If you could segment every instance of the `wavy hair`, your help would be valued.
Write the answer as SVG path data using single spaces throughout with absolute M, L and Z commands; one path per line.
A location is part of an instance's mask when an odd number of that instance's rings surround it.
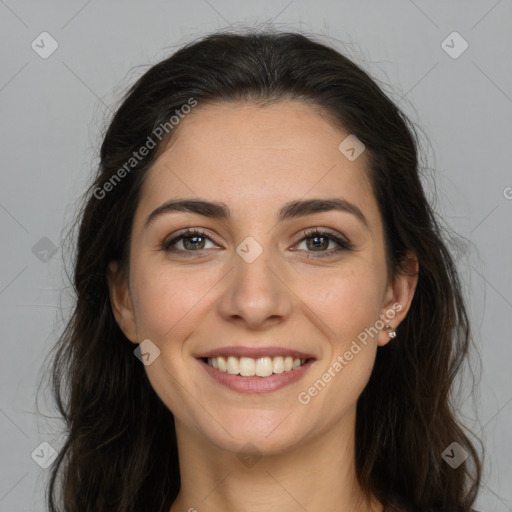
M 129 264 L 129 244 L 132 224 L 144 178 L 172 135 L 172 129 L 158 140 L 154 133 L 193 99 L 199 104 L 248 101 L 262 104 L 293 98 L 317 106 L 327 119 L 355 135 L 365 144 L 369 162 L 367 173 L 383 220 L 388 274 L 392 277 L 403 271 L 402 264 L 408 250 L 416 252 L 419 264 L 418 282 L 410 310 L 398 328 L 396 341 L 378 349 L 373 372 L 357 403 L 356 434 L 356 473 L 363 492 L 377 496 L 384 504 L 397 504 L 415 511 L 461 512 L 470 510 L 478 492 L 481 476 L 480 456 L 458 418 L 452 395 L 455 379 L 467 357 L 473 340 L 456 265 L 443 239 L 442 228 L 424 193 L 418 158 L 420 144 L 414 126 L 367 73 L 340 52 L 300 33 L 248 30 L 241 33 L 218 32 L 189 43 L 164 60 L 150 67 L 127 91 L 109 123 L 101 145 L 99 166 L 79 212 L 72 281 L 75 296 L 72 314 L 52 352 L 49 373 L 53 398 L 65 425 L 65 441 L 53 465 L 47 489 L 47 502 L 50 512 L 168 512 L 181 486 L 173 415 L 155 393 L 130 343 L 117 325 L 110 304 L 106 275 L 108 263 L 116 259 L 125 270 Z M 442 452 L 455 441 L 469 453 L 468 461 L 455 470 L 442 459 Z M 150 137 L 157 142 L 144 158 L 132 162 L 133 152 L 147 144 Z

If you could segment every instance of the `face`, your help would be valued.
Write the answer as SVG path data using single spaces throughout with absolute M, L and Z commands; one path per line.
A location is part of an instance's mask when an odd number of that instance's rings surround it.
M 353 421 L 356 402 L 370 376 L 378 346 L 391 341 L 383 325 L 397 326 L 407 311 L 415 284 L 406 278 L 388 279 L 385 258 L 382 220 L 368 182 L 365 153 L 350 161 L 337 147 L 350 134 L 332 126 L 318 110 L 299 102 L 288 101 L 263 107 L 247 104 L 220 104 L 196 107 L 180 124 L 169 146 L 147 174 L 133 223 L 128 280 L 115 275 L 115 264 L 109 279 L 113 309 L 118 323 L 134 344 L 146 340 L 161 352 L 145 369 L 154 390 L 173 413 L 178 427 L 220 448 L 237 451 L 249 441 L 263 453 L 279 453 Z M 208 204 L 172 206 L 177 201 L 191 200 Z

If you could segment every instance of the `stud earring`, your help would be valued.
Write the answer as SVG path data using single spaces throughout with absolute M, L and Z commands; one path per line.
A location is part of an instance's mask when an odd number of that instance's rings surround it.
M 396 338 L 396 330 L 394 329 L 389 325 L 385 325 L 385 327 L 384 327 L 388 332 L 388 336 L 393 339 Z

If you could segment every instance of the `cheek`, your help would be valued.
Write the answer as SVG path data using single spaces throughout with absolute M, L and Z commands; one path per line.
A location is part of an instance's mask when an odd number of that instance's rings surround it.
M 141 261 L 131 277 L 132 291 L 138 335 L 141 340 L 150 339 L 160 350 L 160 356 L 151 364 L 144 368 L 155 392 L 171 411 L 175 414 L 179 413 L 181 419 L 191 424 L 198 422 L 194 418 L 195 410 L 194 403 L 190 403 L 190 394 L 198 395 L 188 381 L 189 367 L 183 363 L 183 347 L 186 341 L 200 320 L 197 316 L 203 303 L 205 292 L 213 287 L 215 280 L 202 273 L 191 273 L 187 274 L 176 269 L 171 269 L 161 262 L 157 265 L 147 261 Z
M 206 273 L 197 273 L 186 275 L 178 270 L 168 268 L 164 265 L 153 265 L 147 262 L 140 266 L 133 276 L 132 287 L 137 328 L 139 335 L 152 340 L 158 345 L 162 345 L 170 336 L 174 337 L 182 325 L 186 324 L 195 307 L 199 304 L 206 291 L 210 289 L 214 283 Z
M 298 398 L 301 404 L 306 404 L 306 410 L 312 413 L 312 417 L 321 418 L 325 428 L 335 422 L 356 404 L 357 400 L 367 383 L 373 368 L 377 347 L 377 336 L 373 337 L 368 334 L 379 318 L 381 285 L 382 281 L 377 275 L 369 270 L 364 273 L 352 272 L 335 280 L 329 281 L 329 287 L 322 290 L 315 288 L 309 288 L 308 304 L 315 308 L 316 315 L 330 328 L 325 331 L 329 341 L 329 353 L 325 350 L 323 358 L 314 373 L 305 383 Z
M 326 326 L 325 333 L 332 341 L 333 349 L 340 350 L 361 332 L 375 323 L 379 316 L 381 296 L 384 282 L 379 273 L 375 271 L 375 267 L 362 267 L 359 269 L 343 270 L 320 279 L 309 279 L 302 284 L 301 298 L 316 314 Z

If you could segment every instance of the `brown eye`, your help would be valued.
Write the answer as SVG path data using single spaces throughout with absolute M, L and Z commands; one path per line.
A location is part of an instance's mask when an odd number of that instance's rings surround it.
M 190 252 L 199 252 L 206 249 L 205 244 L 209 241 L 213 243 L 210 237 L 203 232 L 198 230 L 192 230 L 190 229 L 167 241 L 162 244 L 162 249 L 169 252 L 179 252 L 183 253 Z M 182 247 L 175 247 L 181 243 Z
M 306 242 L 306 249 L 308 252 L 319 253 L 316 255 L 320 257 L 329 256 L 345 250 L 352 250 L 352 244 L 347 240 L 343 239 L 332 233 L 327 231 L 314 230 L 309 232 L 304 232 L 304 237 L 299 242 L 299 244 Z M 331 250 L 327 250 L 332 242 L 336 246 Z

